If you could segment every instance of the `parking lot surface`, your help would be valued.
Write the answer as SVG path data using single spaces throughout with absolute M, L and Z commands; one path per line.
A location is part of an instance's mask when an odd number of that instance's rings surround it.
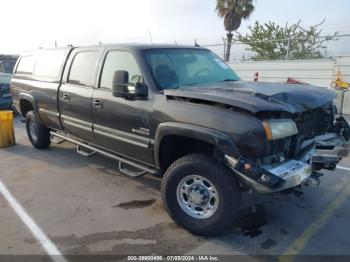
M 167 215 L 162 204 L 160 190 L 161 179 L 148 175 L 134 180 L 118 173 L 116 162 L 98 155 L 88 158 L 76 154 L 74 146 L 67 143 L 58 145 L 54 144 L 47 150 L 36 150 L 30 145 L 25 132 L 25 126 L 18 116 L 15 120 L 16 145 L 0 150 L 0 180 L 25 211 L 58 249 L 64 255 L 80 254 L 157 255 L 183 254 L 234 255 L 248 255 L 254 257 L 261 255 L 350 255 L 350 200 L 350 171 L 338 168 L 335 172 L 325 171 L 319 186 L 292 190 L 283 193 L 266 195 L 243 194 L 241 211 L 238 219 L 225 234 L 215 237 L 204 237 L 194 236 L 176 225 Z M 45 254 L 45 250 L 5 197 L 0 193 L 0 254 Z M 350 159 L 344 159 L 342 166 L 350 167 Z

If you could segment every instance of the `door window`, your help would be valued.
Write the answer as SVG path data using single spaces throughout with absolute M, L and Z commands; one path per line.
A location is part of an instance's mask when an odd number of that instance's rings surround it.
M 100 87 L 110 89 L 112 89 L 113 76 L 115 71 L 119 70 L 123 70 L 129 72 L 129 82 L 132 83 L 142 82 L 142 77 L 140 71 L 134 58 L 130 53 L 123 51 L 110 51 L 107 55 L 104 64 L 100 83 Z
M 68 83 L 85 86 L 93 86 L 94 82 L 95 69 L 99 54 L 97 51 L 88 51 L 84 52 L 81 52 L 77 53 L 75 57 L 71 66 L 69 75 L 68 79 Z

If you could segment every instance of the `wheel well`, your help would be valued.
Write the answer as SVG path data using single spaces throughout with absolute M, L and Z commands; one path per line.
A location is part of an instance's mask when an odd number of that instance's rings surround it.
M 21 114 L 25 117 L 28 112 L 32 110 L 33 110 L 33 106 L 32 105 L 30 101 L 29 103 L 29 101 L 25 99 L 21 99 L 20 102 L 20 108 Z
M 180 158 L 186 155 L 194 153 L 202 153 L 210 155 L 213 155 L 215 151 L 215 147 L 212 144 L 199 140 L 182 136 L 172 135 L 168 135 L 162 139 L 159 149 L 159 165 L 162 172 L 164 173 L 169 166 L 175 161 Z

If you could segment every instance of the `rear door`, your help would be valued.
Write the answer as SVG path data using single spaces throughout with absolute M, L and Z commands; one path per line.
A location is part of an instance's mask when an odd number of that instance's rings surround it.
M 99 48 L 79 49 L 73 50 L 68 62 L 68 66 L 65 72 L 64 79 L 60 88 L 59 94 L 60 116 L 62 124 L 65 130 L 72 135 L 87 141 L 93 141 L 92 130 L 92 100 L 93 88 L 96 82 L 96 71 L 99 58 L 101 52 Z

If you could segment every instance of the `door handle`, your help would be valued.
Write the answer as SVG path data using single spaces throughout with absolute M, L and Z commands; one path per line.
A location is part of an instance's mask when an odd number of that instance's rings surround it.
M 101 99 L 93 99 L 93 106 L 95 107 L 102 108 L 103 106 L 103 100 Z
M 70 95 L 68 94 L 64 94 L 63 96 L 63 100 L 68 101 L 70 101 Z

